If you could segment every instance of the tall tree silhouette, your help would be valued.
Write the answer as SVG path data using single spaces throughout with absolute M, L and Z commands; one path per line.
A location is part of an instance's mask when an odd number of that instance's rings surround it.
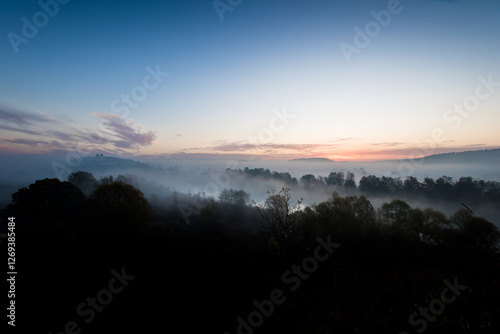
M 69 175 L 67 181 L 79 188 L 87 197 L 98 187 L 99 183 L 95 178 L 92 173 L 84 171 L 75 171 Z
M 279 255 L 286 256 L 291 249 L 297 246 L 298 242 L 303 238 L 308 231 L 301 224 L 302 213 L 300 208 L 303 199 L 298 200 L 295 205 L 292 203 L 290 189 L 284 186 L 277 194 L 274 190 L 267 192 L 268 197 L 263 205 L 256 207 L 263 221 L 262 230 L 271 237 L 271 242 L 277 247 Z
M 98 227 L 108 229 L 119 231 L 133 231 L 147 226 L 152 220 L 153 211 L 149 203 L 145 198 L 142 192 L 130 185 L 119 181 L 113 183 L 100 185 L 91 195 L 89 198 L 90 211 Z

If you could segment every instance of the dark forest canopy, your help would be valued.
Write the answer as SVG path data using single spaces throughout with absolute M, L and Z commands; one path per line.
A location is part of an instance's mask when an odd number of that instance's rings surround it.
M 252 301 L 269 299 L 269 291 L 280 289 L 287 292 L 283 305 L 275 305 L 275 311 L 258 330 L 263 333 L 281 332 L 320 333 L 351 332 L 389 331 L 394 332 L 410 328 L 407 317 L 415 311 L 415 305 L 429 305 L 430 299 L 438 297 L 444 280 L 457 280 L 465 286 L 462 296 L 432 323 L 429 331 L 461 332 L 463 322 L 478 333 L 486 321 L 489 332 L 500 327 L 497 300 L 500 290 L 496 281 L 500 273 L 500 233 L 494 224 L 463 206 L 449 216 L 437 209 L 413 207 L 402 199 L 391 199 L 376 208 L 362 192 L 366 180 L 373 180 L 374 188 L 365 189 L 368 193 L 375 191 L 411 193 L 429 183 L 436 197 L 445 197 L 454 192 L 467 195 L 472 187 L 486 187 L 488 183 L 464 178 L 454 182 L 445 177 L 423 183 L 411 178 L 400 183 L 390 178 L 368 176 L 356 187 L 353 173 L 334 172 L 323 178 L 308 174 L 297 180 L 285 173 L 246 168 L 229 172 L 256 178 L 275 179 L 312 190 L 321 186 L 331 190 L 331 196 L 316 204 L 304 205 L 302 199 L 294 200 L 294 190 L 287 187 L 268 191 L 265 202 L 255 203 L 244 189 L 223 189 L 216 198 L 173 191 L 170 197 L 151 196 L 148 201 L 134 176 L 107 176 L 98 180 L 89 172 L 75 172 L 65 181 L 54 179 L 39 180 L 12 194 L 12 201 L 1 213 L 3 229 L 5 217 L 14 216 L 25 248 L 29 244 L 30 256 L 22 255 L 25 274 L 37 278 L 37 284 L 24 286 L 24 291 L 33 298 L 46 300 L 46 308 L 27 308 L 26 313 L 39 324 L 39 330 L 54 332 L 74 316 L 74 308 L 86 297 L 100 291 L 112 268 L 126 268 L 127 273 L 137 277 L 106 311 L 96 316 L 96 322 L 84 326 L 90 333 L 99 328 L 127 330 L 133 324 L 144 330 L 152 330 L 161 322 L 169 328 L 183 328 L 187 331 L 234 332 L 240 316 L 245 318 L 254 310 Z M 306 269 L 318 248 L 318 240 L 336 247 L 335 252 L 306 274 L 296 270 Z M 162 305 L 144 303 L 144 296 L 151 296 Z M 338 191 L 347 189 L 352 193 L 340 196 Z M 49 267 L 51 275 L 38 275 Z

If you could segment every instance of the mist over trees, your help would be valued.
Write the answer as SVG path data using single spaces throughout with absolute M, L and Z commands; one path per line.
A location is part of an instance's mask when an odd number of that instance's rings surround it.
M 499 275 L 500 233 L 495 225 L 474 209 L 477 201 L 494 203 L 498 198 L 498 183 L 464 177 L 455 181 L 450 177 L 417 179 L 412 177 L 404 179 L 363 175 L 357 184 L 355 172 L 332 171 L 326 176 L 303 175 L 298 180 L 285 172 L 245 168 L 237 170 L 227 169 L 231 182 L 215 196 L 201 188 L 185 193 L 132 174 L 100 176 L 99 181 L 91 172 L 77 171 L 69 175 L 67 181 L 52 179 L 39 180 L 13 193 L 11 202 L 2 212 L 1 218 L 15 216 L 23 242 L 37 251 L 22 257 L 28 275 L 37 275 L 49 266 L 44 259 L 50 258 L 51 273 L 59 279 L 42 276 L 39 282 L 48 291 L 57 291 L 42 310 L 33 308 L 26 311 L 34 320 L 39 319 L 44 330 L 56 331 L 74 315 L 74 308 L 83 298 L 102 289 L 102 280 L 112 268 L 126 267 L 137 279 L 95 322 L 81 327 L 93 333 L 96 327 L 106 330 L 126 329 L 135 324 L 144 330 L 153 330 L 161 319 L 168 322 L 167 328 L 183 328 L 188 331 L 232 332 L 253 309 L 252 301 L 269 298 L 268 292 L 278 288 L 287 292 L 285 304 L 275 306 L 275 312 L 255 331 L 264 333 L 282 331 L 306 333 L 351 332 L 355 323 L 359 331 L 408 329 L 408 318 L 417 304 L 424 304 L 429 293 L 439 293 L 439 284 L 445 279 L 456 277 L 470 288 L 430 327 L 440 331 L 461 331 L 461 322 L 479 332 L 486 320 L 490 331 L 500 328 L 496 297 L 500 289 L 494 282 Z M 304 261 L 317 250 L 318 238 L 340 245 L 330 258 L 305 274 Z M 435 201 L 459 201 L 449 215 L 434 207 L 413 206 L 407 199 L 429 196 Z M 144 303 L 144 296 L 154 296 L 171 311 Z M 45 293 L 34 287 L 25 287 L 26 293 L 34 298 L 45 299 Z M 273 186 L 261 194 L 263 200 L 253 198 L 253 190 Z M 323 199 L 312 203 L 303 197 L 310 194 Z M 255 185 L 251 192 L 238 184 Z M 388 199 L 374 206 L 372 199 Z
M 359 186 L 356 182 L 356 176 L 353 172 L 349 171 L 345 173 L 341 171 L 336 172 L 332 172 L 327 176 L 319 176 L 317 177 L 312 174 L 304 174 L 298 182 L 296 178 L 292 178 L 289 173 L 284 173 L 272 172 L 268 169 L 249 169 L 248 167 L 242 170 L 225 170 L 231 175 L 241 175 L 254 179 L 283 181 L 283 185 L 294 186 L 300 184 L 306 187 L 334 187 L 348 189 L 356 189 L 364 193 L 375 195 L 388 195 L 429 196 L 435 198 L 480 200 L 488 200 L 495 201 L 500 200 L 500 182 L 492 181 L 476 180 L 471 177 L 461 177 L 455 182 L 452 177 L 444 175 L 434 180 L 433 178 L 425 177 L 421 182 L 415 176 L 407 176 L 404 180 L 399 177 L 368 175 L 362 176 L 359 180 Z
M 402 199 L 415 206 L 423 208 L 431 205 L 443 211 L 447 214 L 451 214 L 464 203 L 472 208 L 476 208 L 500 227 L 500 206 L 500 183 L 495 181 L 487 181 L 466 176 L 460 177 L 455 180 L 451 177 L 444 175 L 435 179 L 428 177 L 420 179 L 410 175 L 405 178 L 385 176 L 363 175 L 359 178 L 352 171 L 334 171 L 326 175 L 304 174 L 298 181 L 287 173 L 280 173 L 261 168 L 257 169 L 244 168 L 237 170 L 225 170 L 233 183 L 245 189 L 253 188 L 261 191 L 253 199 L 258 202 L 265 200 L 260 194 L 266 191 L 258 185 L 264 185 L 269 189 L 279 189 L 284 186 L 293 190 L 299 197 L 303 197 L 306 203 L 310 205 L 321 201 L 335 191 L 344 196 L 354 195 L 358 196 L 363 195 L 372 201 L 377 209 L 385 202 L 389 202 L 393 199 Z M 250 194 L 255 194 L 256 190 L 251 190 Z

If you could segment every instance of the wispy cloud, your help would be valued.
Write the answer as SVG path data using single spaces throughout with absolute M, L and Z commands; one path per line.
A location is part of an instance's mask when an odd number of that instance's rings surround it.
M 258 150 L 264 150 L 269 151 L 280 150 L 305 151 L 315 149 L 322 148 L 329 145 L 311 144 L 276 144 L 272 143 L 260 144 L 256 144 L 240 142 L 234 142 L 230 143 L 226 143 L 209 147 L 203 148 L 213 151 L 236 152 L 242 152 Z
M 483 143 L 480 143 L 476 144 L 464 145 L 464 147 L 482 147 L 488 145 Z
M 121 154 L 127 154 L 128 151 L 151 145 L 156 138 L 155 132 L 151 131 L 141 132 L 140 127 L 131 122 L 125 121 L 122 117 L 112 114 L 92 113 L 101 119 L 103 127 L 99 129 L 89 129 L 74 127 L 69 121 L 60 120 L 42 112 L 32 112 L 20 110 L 0 105 L 0 131 L 9 132 L 9 136 L 0 137 L 0 144 L 12 147 L 26 147 L 30 150 L 43 151 L 72 150 L 85 149 L 89 150 L 94 149 L 105 152 Z
M 19 138 L 11 139 L 6 138 L 2 138 L 2 141 L 5 142 L 15 144 L 20 144 L 36 147 L 40 145 L 46 145 L 49 143 L 48 142 L 40 140 L 23 139 Z
M 62 145 L 57 139 L 67 140 L 70 136 L 60 131 L 54 130 L 52 128 L 61 126 L 61 122 L 55 118 L 45 113 L 39 112 L 30 112 L 4 106 L 0 106 L 0 122 L 1 120 L 0 130 L 7 131 L 13 133 L 13 137 L 0 137 L 1 142 L 11 145 L 23 145 L 37 150 L 37 151 L 54 149 Z
M 27 112 L 3 106 L 0 106 L 0 119 L 2 123 L 6 123 L 15 124 L 21 126 L 32 125 L 39 122 L 51 122 L 53 123 L 58 121 L 42 113 L 35 113 Z
M 50 133 L 57 138 L 64 141 L 75 141 L 76 139 L 74 135 L 66 133 L 59 131 L 51 131 Z
M 352 141 L 356 139 L 355 137 L 339 137 L 341 138 L 337 138 L 333 140 L 328 141 L 330 142 L 341 142 Z
M 380 143 L 374 143 L 370 145 L 375 146 L 385 146 L 392 147 L 396 146 L 405 145 L 404 143 L 400 142 L 384 142 Z
M 236 157 L 239 159 L 275 159 L 282 160 L 286 159 L 320 157 L 327 158 L 338 161 L 362 161 L 385 160 L 396 160 L 414 158 L 419 158 L 427 155 L 451 152 L 458 152 L 468 150 L 472 148 L 480 149 L 489 148 L 482 144 L 478 144 L 463 146 L 454 146 L 438 147 L 431 149 L 427 147 L 419 147 L 412 144 L 401 142 L 392 142 L 370 143 L 361 145 L 325 144 L 285 144 L 273 143 L 259 144 L 244 142 L 226 142 L 222 141 L 201 147 L 196 147 L 182 150 L 182 152 L 169 155 L 169 157 L 182 158 L 195 158 L 226 159 L 230 157 Z
M 27 129 L 20 128 L 8 126 L 9 125 L 0 125 L 0 129 L 3 130 L 14 132 L 18 132 L 30 135 L 43 135 L 39 132 Z
M 137 130 L 133 128 L 133 122 L 127 122 L 120 116 L 108 113 L 92 113 L 92 115 L 99 117 L 103 122 L 104 127 L 111 132 L 102 132 L 118 139 L 111 140 L 117 148 L 130 149 L 134 149 L 143 146 L 150 146 L 156 138 L 156 134 L 152 131 L 148 131 L 144 133 L 140 133 L 140 128 Z

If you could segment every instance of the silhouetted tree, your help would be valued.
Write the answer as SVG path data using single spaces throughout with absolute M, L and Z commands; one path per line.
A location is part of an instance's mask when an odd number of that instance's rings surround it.
M 436 183 L 433 179 L 429 177 L 425 177 L 424 180 L 423 186 L 425 193 L 429 195 L 434 191 L 434 186 L 435 188 Z
M 79 188 L 68 182 L 62 182 L 56 178 L 52 179 L 37 180 L 27 188 L 22 188 L 12 195 L 12 203 L 10 207 L 21 220 L 31 224 L 36 224 L 42 221 L 49 222 L 56 222 L 67 224 L 73 224 L 78 219 L 85 207 L 85 197 Z
M 310 187 L 315 185 L 317 181 L 316 177 L 314 175 L 310 174 L 305 174 L 307 175 L 303 175 L 300 179 L 300 183 L 301 183 L 307 187 Z
M 407 177 L 404 182 L 403 187 L 404 191 L 409 194 L 417 194 L 421 189 L 421 185 L 417 178 L 413 176 L 407 176 Z
M 396 228 L 402 227 L 404 228 L 403 224 L 408 220 L 411 207 L 408 203 L 402 200 L 396 199 L 388 203 L 384 203 L 378 210 L 378 217 L 381 222 L 386 223 L 391 225 L 395 225 Z
M 408 221 L 404 224 L 404 228 L 408 234 L 407 235 L 412 239 L 420 242 L 422 239 L 422 232 L 424 228 L 424 224 L 425 218 L 423 210 L 419 208 L 412 208 L 409 212 Z
M 338 183 L 336 181 L 337 179 L 337 173 L 335 172 L 331 172 L 325 180 L 327 185 L 330 186 L 334 186 Z
M 465 233 L 467 224 L 473 217 L 473 215 L 468 209 L 464 208 L 459 208 L 450 218 L 450 222 L 451 226 L 455 228 L 462 233 Z
M 353 172 L 348 171 L 346 175 L 346 177 L 344 185 L 347 188 L 353 189 L 356 188 L 355 176 Z
M 326 235 L 330 234 L 335 235 L 336 238 L 351 237 L 364 232 L 374 223 L 374 212 L 370 202 L 365 197 L 359 198 L 355 196 L 340 197 L 335 191 L 331 199 L 312 206 L 317 215 L 316 227 L 319 231 L 318 234 Z
M 390 177 L 382 176 L 380 180 L 379 187 L 379 191 L 383 193 L 394 193 L 399 191 L 403 189 L 403 183 L 400 178 L 394 178 Z
M 302 213 L 300 209 L 302 200 L 297 200 L 296 205 L 292 205 L 290 189 L 285 187 L 276 194 L 274 190 L 267 192 L 268 196 L 263 205 L 256 207 L 263 221 L 262 230 L 265 234 L 271 237 L 271 242 L 276 246 L 279 255 L 286 256 L 293 248 L 297 246 L 300 240 L 304 238 L 310 230 L 301 225 L 301 221 Z
M 245 206 L 249 204 L 250 203 L 251 195 L 243 190 L 225 189 L 223 189 L 220 194 L 219 197 L 219 201 L 223 204 L 228 204 L 240 206 Z
M 450 223 L 445 214 L 440 211 L 431 208 L 427 208 L 423 210 L 423 218 L 421 234 L 421 238 L 424 243 L 434 244 L 438 244 L 442 243 L 442 233 L 445 228 L 450 228 Z
M 494 224 L 481 217 L 475 217 L 467 208 L 459 208 L 450 218 L 450 225 L 456 229 L 460 235 L 460 245 L 463 247 L 477 249 L 489 252 L 499 251 L 498 250 L 500 239 L 500 233 Z
M 445 175 L 442 176 L 436 180 L 435 185 L 433 189 L 435 194 L 439 196 L 439 197 L 450 198 L 455 197 L 453 193 L 454 188 L 454 184 L 452 182 L 452 177 L 444 176 Z
M 296 185 L 298 182 L 296 178 L 292 177 L 290 173 L 286 172 L 273 172 L 272 174 L 272 178 L 278 180 L 282 181 L 286 184 L 291 185 Z
M 106 177 L 101 177 L 100 181 L 102 185 L 103 184 L 110 184 L 114 182 L 114 179 L 112 175 L 110 175 Z
M 356 196 L 353 205 L 354 212 L 356 217 L 362 220 L 365 226 L 365 233 L 372 228 L 373 228 L 376 221 L 376 213 L 374 208 L 370 201 L 362 194 L 358 199 Z
M 494 252 L 498 251 L 499 247 L 500 237 L 500 233 L 494 224 L 481 217 L 472 217 L 466 222 L 465 227 L 465 235 L 466 247 L 483 251 L 488 252 Z
M 95 178 L 92 173 L 84 171 L 75 171 L 69 175 L 67 181 L 79 188 L 87 197 L 98 187 L 99 183 Z
M 341 187 L 343 187 L 345 182 L 345 174 L 342 172 L 338 172 L 336 175 L 336 186 Z
M 497 203 L 500 202 L 500 182 L 491 181 L 487 181 L 484 183 L 484 187 L 482 190 L 482 194 L 488 198 L 490 200 Z
M 479 184 L 472 179 L 472 177 L 462 177 L 455 183 L 456 195 L 458 196 L 462 199 L 465 200 L 474 199 L 478 198 L 481 194 L 481 189 L 479 188 Z
M 326 179 L 326 184 L 332 186 L 343 187 L 345 183 L 345 176 L 344 172 L 331 172 Z
M 120 182 L 115 182 L 110 184 L 105 183 L 99 186 L 89 197 L 90 210 L 98 226 L 107 229 L 115 229 L 118 231 L 132 231 L 137 228 L 146 227 L 152 220 L 153 211 L 149 203 L 144 197 L 142 192 L 130 185 Z
M 367 175 L 369 176 L 364 176 L 360 179 L 359 184 L 359 190 L 366 193 L 376 194 L 376 193 L 380 192 L 380 185 L 381 181 L 380 178 L 374 175 Z

